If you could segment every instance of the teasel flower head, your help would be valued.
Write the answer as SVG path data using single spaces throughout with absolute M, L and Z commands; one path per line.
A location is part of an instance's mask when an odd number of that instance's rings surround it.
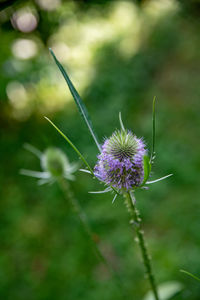
M 102 147 L 99 143 L 98 138 L 94 130 L 89 114 L 85 105 L 65 70 L 56 57 L 52 49 L 49 49 L 56 64 L 63 76 L 67 84 L 82 117 L 100 153 L 98 157 L 98 162 L 93 170 L 85 158 L 73 143 L 49 118 L 45 117 L 48 122 L 52 125 L 74 150 L 82 161 L 86 168 L 79 170 L 92 175 L 92 176 L 97 178 L 107 186 L 105 190 L 101 191 L 91 192 L 89 193 L 97 193 L 114 192 L 115 194 L 113 202 L 118 195 L 131 190 L 135 190 L 137 188 L 147 188 L 147 185 L 163 180 L 171 176 L 173 174 L 170 174 L 155 180 L 149 182 L 149 178 L 151 174 L 151 169 L 155 156 L 155 104 L 156 98 L 153 99 L 152 112 L 152 148 L 150 156 L 146 155 L 145 145 L 142 139 L 136 137 L 132 132 L 125 130 L 120 113 L 119 114 L 119 119 L 121 127 L 121 130 L 115 131 L 111 137 L 105 140 L 105 141 Z
M 75 178 L 76 177 L 72 174 L 78 169 L 78 164 L 76 163 L 70 163 L 67 156 L 63 151 L 59 149 L 54 147 L 50 147 L 48 148 L 43 152 L 40 151 L 31 145 L 27 144 L 26 143 L 25 148 L 34 154 L 40 159 L 40 163 L 42 170 L 43 171 L 39 171 L 27 170 L 23 169 L 19 172 L 23 175 L 34 177 L 39 179 L 38 184 L 52 183 L 63 178 L 70 180 L 74 180 Z
M 114 187 L 119 191 L 126 191 L 133 190 L 141 185 L 143 181 L 144 177 L 144 172 L 143 159 L 147 152 L 145 148 L 145 144 L 141 138 L 137 138 L 133 133 L 125 129 L 121 129 L 114 132 L 110 138 L 106 139 L 102 147 L 102 151 L 98 157 L 98 161 L 94 169 L 94 173 L 97 178 L 108 186 Z

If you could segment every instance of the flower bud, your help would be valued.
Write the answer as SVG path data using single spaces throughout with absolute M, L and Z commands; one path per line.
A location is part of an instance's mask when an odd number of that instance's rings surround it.
M 43 169 L 51 174 L 51 176 L 56 177 L 61 177 L 65 175 L 65 172 L 70 166 L 69 162 L 64 152 L 57 148 L 55 148 L 51 147 L 53 148 L 48 148 L 43 154 L 41 160 L 42 167 Z

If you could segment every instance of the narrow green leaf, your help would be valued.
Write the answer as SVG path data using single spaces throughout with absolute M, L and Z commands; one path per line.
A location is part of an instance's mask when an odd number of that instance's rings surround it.
M 143 182 L 140 187 L 141 187 L 145 184 L 149 177 L 151 169 L 151 166 L 149 158 L 147 155 L 144 155 L 143 161 L 144 173 L 144 177 Z
M 199 278 L 191 273 L 187 271 L 183 270 L 180 270 L 180 272 L 184 273 L 197 280 L 200 281 L 200 278 Z
M 93 128 L 92 123 L 89 116 L 88 112 L 85 105 L 77 91 L 71 81 L 65 70 L 58 60 L 57 59 L 54 53 L 50 47 L 49 50 L 54 59 L 66 82 L 78 108 L 80 113 L 84 120 L 100 152 L 101 152 L 101 147 L 99 143 L 96 135 Z
M 169 174 L 165 176 L 155 180 L 151 181 L 147 181 L 146 184 L 152 184 L 163 180 L 167 178 L 172 176 L 174 174 Z
M 46 117 L 44 118 L 60 133 L 69 144 L 75 151 L 83 162 L 87 167 L 93 176 L 94 176 L 93 170 L 92 169 L 89 165 L 84 157 L 76 147 L 64 133 L 49 119 Z
M 153 100 L 152 111 L 152 150 L 150 162 L 152 163 L 153 160 L 155 155 L 155 121 L 156 123 L 155 116 L 155 106 L 156 98 L 155 96 Z
M 122 120 L 121 113 L 120 111 L 119 114 L 119 119 L 120 125 L 122 130 L 125 131 L 124 125 Z

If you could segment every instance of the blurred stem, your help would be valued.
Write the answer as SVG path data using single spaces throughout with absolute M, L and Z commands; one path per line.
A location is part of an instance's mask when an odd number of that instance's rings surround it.
M 60 178 L 59 184 L 64 194 L 71 204 L 77 214 L 84 229 L 88 236 L 94 251 L 96 255 L 99 259 L 107 268 L 115 279 L 117 285 L 121 293 L 122 293 L 123 299 L 126 298 L 127 300 L 127 296 L 122 284 L 121 279 L 117 274 L 109 262 L 104 256 L 99 249 L 95 241 L 93 232 L 92 231 L 89 225 L 88 220 L 86 215 L 82 209 L 78 201 L 75 197 L 72 191 L 68 182 L 62 178 L 61 180 Z
M 159 300 L 158 292 L 157 289 L 154 276 L 152 270 L 152 268 L 149 254 L 148 253 L 144 237 L 144 233 L 141 227 L 141 220 L 139 212 L 136 207 L 135 202 L 135 198 L 133 194 L 134 193 L 129 192 L 125 194 L 125 203 L 130 214 L 131 218 L 131 224 L 135 226 L 136 233 L 137 235 L 139 245 L 141 250 L 143 261 L 146 271 L 151 287 L 153 293 L 155 298 L 155 300 Z

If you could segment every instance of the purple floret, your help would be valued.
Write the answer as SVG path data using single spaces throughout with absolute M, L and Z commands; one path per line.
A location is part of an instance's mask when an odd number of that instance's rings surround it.
M 142 184 L 144 176 L 143 162 L 143 158 L 146 153 L 145 145 L 141 138 L 140 140 L 134 135 L 130 132 L 126 131 L 116 131 L 110 138 L 105 140 L 104 144 L 102 146 L 102 151 L 100 155 L 98 155 L 98 161 L 94 169 L 94 173 L 96 177 L 107 185 L 117 188 L 119 190 L 125 190 L 127 191 L 139 186 Z

